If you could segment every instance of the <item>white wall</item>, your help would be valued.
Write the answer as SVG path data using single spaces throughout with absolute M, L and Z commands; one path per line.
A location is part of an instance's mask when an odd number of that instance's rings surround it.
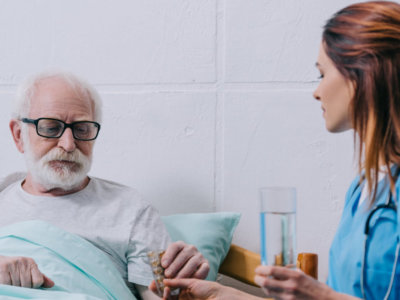
M 341 213 L 345 192 L 354 174 L 352 132 L 339 135 L 328 134 L 325 130 L 319 103 L 312 98 L 312 91 L 316 87 L 318 74 L 314 66 L 324 21 L 338 9 L 355 1 L 345 0 L 326 1 L 314 0 L 167 0 L 121 0 L 117 1 L 101 0 L 26 1 L 20 0 L 2 0 L 0 12 L 0 98 L 1 104 L 0 117 L 1 177 L 11 172 L 24 169 L 23 159 L 14 146 L 8 128 L 9 114 L 16 85 L 27 75 L 51 67 L 72 71 L 96 85 L 104 99 L 104 122 L 96 147 L 92 175 L 118 181 L 135 187 L 164 214 L 220 210 L 241 212 L 243 216 L 233 241 L 258 252 L 258 209 L 257 188 L 268 185 L 290 185 L 298 188 L 298 250 L 318 252 L 320 259 L 320 279 L 325 280 L 327 272 L 328 249 Z

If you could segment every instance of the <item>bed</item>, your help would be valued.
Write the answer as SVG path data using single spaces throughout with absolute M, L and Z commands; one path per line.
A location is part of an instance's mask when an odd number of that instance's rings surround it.
M 101 277 L 108 272 L 104 270 L 113 270 L 110 265 L 102 265 L 94 267 L 87 263 L 93 258 L 102 261 L 102 254 L 86 243 L 81 241 L 69 233 L 63 232 L 49 224 L 39 221 L 33 221 L 33 223 L 18 224 L 7 229 L 1 228 L 0 244 L 1 248 L 0 255 L 7 255 L 12 256 L 19 255 L 24 256 L 24 248 L 38 255 L 38 263 L 50 274 L 55 274 L 59 283 L 49 296 L 48 291 L 36 290 L 0 285 L 0 294 L 3 299 L 25 299 L 29 294 L 29 298 L 52 299 L 71 299 L 71 293 L 75 293 L 73 299 L 125 299 L 127 294 L 124 284 L 116 278 L 114 270 L 109 272 L 112 280 Z M 254 286 L 254 270 L 260 263 L 260 255 L 239 246 L 231 244 L 235 229 L 240 220 L 240 213 L 232 212 L 180 214 L 161 217 L 173 241 L 182 240 L 197 247 L 202 254 L 209 260 L 210 270 L 207 280 L 219 280 L 221 275 L 227 276 L 247 285 Z M 313 254 L 301 253 L 298 259 L 297 266 L 306 273 L 317 279 L 317 255 Z M 0 191 L 11 183 L 24 177 L 25 173 L 14 173 L 0 181 Z M 68 272 L 63 272 L 56 266 L 48 261 L 48 257 L 51 257 L 60 264 L 71 267 Z M 84 260 L 79 259 L 79 253 L 93 253 Z M 54 244 L 53 240 L 69 241 L 68 243 Z M 91 294 L 87 295 L 87 287 L 92 288 Z M 69 279 L 70 274 L 74 274 L 73 279 Z M 51 240 L 51 233 L 55 234 Z M 74 251 L 75 247 L 81 251 Z M 240 285 L 235 286 L 243 289 Z M 64 238 L 57 238 L 57 235 Z M 114 282 L 111 287 L 110 282 Z M 76 289 L 76 285 L 81 287 Z M 19 251 L 15 252 L 16 247 Z

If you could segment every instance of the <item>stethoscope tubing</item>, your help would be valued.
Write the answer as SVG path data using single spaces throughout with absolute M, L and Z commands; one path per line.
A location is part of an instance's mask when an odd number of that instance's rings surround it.
M 397 207 L 394 203 L 389 201 L 389 203 L 382 204 L 375 206 L 369 214 L 366 221 L 365 226 L 364 233 L 367 237 L 369 234 L 369 233 L 370 225 L 369 227 L 370 221 L 371 219 L 376 212 L 380 209 L 390 209 L 395 211 L 396 213 L 397 211 Z M 389 197 L 391 198 L 391 191 Z
M 365 274 L 365 269 L 367 250 L 368 240 L 370 227 L 370 223 L 371 219 L 375 213 L 381 209 L 389 209 L 397 212 L 397 207 L 393 200 L 392 193 L 390 190 L 389 192 L 387 200 L 385 204 L 380 204 L 374 207 L 369 214 L 366 221 L 365 226 L 364 232 L 365 236 L 364 243 L 364 252 L 362 261 L 360 281 L 361 286 L 361 290 L 364 300 L 366 297 L 364 288 Z M 388 299 L 390 295 L 394 281 L 396 270 L 400 249 L 400 244 L 397 236 L 397 243 L 396 247 L 395 258 L 393 266 L 390 280 L 388 288 L 385 295 L 384 300 Z

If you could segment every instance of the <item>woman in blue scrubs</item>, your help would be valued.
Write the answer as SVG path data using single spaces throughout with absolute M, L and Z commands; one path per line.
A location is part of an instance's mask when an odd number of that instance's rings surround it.
M 359 160 L 359 175 L 352 183 L 347 193 L 342 217 L 330 251 L 329 274 L 327 284 L 320 283 L 300 271 L 277 266 L 259 266 L 256 270 L 256 281 L 264 290 L 268 296 L 278 299 L 354 299 L 358 298 L 371 299 L 400 299 L 400 271 L 399 254 L 400 214 L 398 206 L 400 194 L 400 180 L 398 175 L 400 163 L 400 5 L 394 2 L 379 1 L 353 4 L 337 12 L 325 25 L 318 58 L 316 65 L 321 75 L 321 80 L 313 96 L 320 101 L 328 132 L 342 132 L 353 128 Z M 239 291 L 213 283 L 188 279 L 167 281 L 168 286 L 184 288 L 185 294 L 181 299 L 257 299 Z

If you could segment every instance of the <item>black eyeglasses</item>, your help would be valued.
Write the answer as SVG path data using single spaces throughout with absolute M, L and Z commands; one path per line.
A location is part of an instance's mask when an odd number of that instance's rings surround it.
M 96 139 L 100 128 L 100 124 L 96 122 L 88 121 L 79 121 L 70 123 L 66 123 L 62 121 L 57 119 L 47 118 L 39 118 L 35 120 L 34 119 L 22 118 L 21 121 L 25 123 L 34 124 L 36 127 L 36 131 L 38 135 L 47 138 L 60 138 L 63 134 L 66 128 L 71 128 L 73 136 L 76 140 L 86 141 L 90 141 Z

